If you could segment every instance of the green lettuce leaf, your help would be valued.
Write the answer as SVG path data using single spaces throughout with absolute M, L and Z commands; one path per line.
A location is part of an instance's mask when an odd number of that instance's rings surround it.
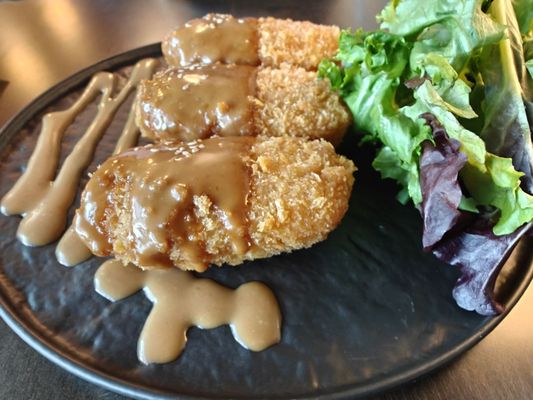
M 467 157 L 467 163 L 461 171 L 460 176 L 467 191 L 477 205 L 490 206 L 500 209 L 500 216 L 493 230 L 495 234 L 502 235 L 514 232 L 517 228 L 533 219 L 533 196 L 523 191 L 520 187 L 520 179 L 525 174 L 515 170 L 511 159 L 497 156 L 486 151 L 485 144 L 481 138 L 463 127 L 451 111 L 442 100 L 428 80 L 415 91 L 415 98 L 418 100 L 411 113 L 415 115 L 422 111 L 431 113 L 436 117 L 446 130 L 449 136 L 461 142 L 461 150 Z
M 431 138 L 429 129 L 422 120 L 412 119 L 405 115 L 396 101 L 397 94 L 400 89 L 400 78 L 405 72 L 408 62 L 410 47 L 403 37 L 381 31 L 367 33 L 360 30 L 354 33 L 342 31 L 339 42 L 339 51 L 335 59 L 341 62 L 343 68 L 328 59 L 319 64 L 319 76 L 329 78 L 333 88 L 338 89 L 352 112 L 357 129 L 364 131 L 363 141 L 382 144 L 383 148 L 379 152 L 373 164 L 374 168 L 380 172 L 383 178 L 392 178 L 399 182 L 402 187 L 397 199 L 404 203 L 410 199 L 416 204 L 421 203 L 422 197 L 419 180 L 418 165 L 422 142 Z
M 520 31 L 523 35 L 527 35 L 529 32 L 533 31 L 533 0 L 513 0 L 512 3 L 517 18 L 518 24 Z
M 470 119 L 478 116 L 470 104 L 469 97 L 471 89 L 463 80 L 459 79 L 457 73 L 450 64 L 442 55 L 435 53 L 429 53 L 418 59 L 414 67 L 417 74 L 421 76 L 425 76 L 429 77 L 432 84 L 441 99 L 440 101 L 444 103 L 449 110 L 460 117 Z
M 524 35 L 523 40 L 524 58 L 526 61 L 526 67 L 529 72 L 529 86 L 532 87 L 533 73 L 533 26 L 532 29 L 525 37 Z M 530 101 L 532 97 L 530 92 Z
M 362 132 L 361 142 L 371 142 L 378 150 L 372 166 L 384 177 L 396 180 L 402 188 L 397 199 L 404 203 L 411 201 L 420 209 L 423 219 L 423 245 L 440 259 L 460 268 L 461 275 L 453 291 L 454 297 L 461 307 L 490 316 L 504 309 L 494 298 L 493 286 L 503 262 L 521 236 L 533 227 L 533 151 L 531 145 L 531 125 L 533 121 L 533 0 L 392 0 L 379 16 L 381 30 L 370 32 L 342 32 L 338 52 L 334 60 L 324 60 L 319 69 L 319 76 L 327 77 L 351 110 L 356 128 Z
M 491 19 L 482 9 L 485 4 L 484 0 L 468 1 L 461 0 L 435 1 L 419 0 L 415 1 L 391 1 L 377 18 L 381 23 L 380 27 L 392 33 L 404 36 L 417 35 L 411 57 L 411 65 L 416 66 L 417 60 L 429 53 L 437 51 L 458 71 L 462 70 L 474 51 L 489 43 L 494 43 L 503 38 L 505 27 Z
M 511 158 L 515 168 L 525 174 L 522 180 L 525 187 L 529 192 L 533 194 L 533 147 L 531 139 L 531 130 L 525 103 L 530 91 L 522 44 L 522 38 L 511 0 L 497 0 L 489 7 L 489 12 L 496 21 L 507 26 L 507 37 L 495 44 L 486 46 L 476 60 L 476 67 L 480 72 L 483 79 L 484 89 L 482 104 L 484 123 L 479 133 L 485 142 L 488 151 L 502 157 Z

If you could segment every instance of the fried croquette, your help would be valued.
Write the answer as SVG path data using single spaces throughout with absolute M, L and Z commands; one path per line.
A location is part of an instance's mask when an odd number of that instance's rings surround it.
M 318 80 L 316 73 L 285 65 L 278 69 L 267 67 L 258 69 L 248 66 L 218 64 L 187 69 L 173 68 L 157 74 L 150 80 L 144 81 L 140 84 L 136 110 L 136 122 L 144 136 L 156 140 L 180 140 L 187 141 L 206 138 L 213 135 L 230 136 L 242 135 L 293 136 L 325 139 L 336 145 L 340 143 L 352 117 L 337 93 L 331 91 L 328 80 Z
M 308 21 L 298 21 L 278 19 L 270 17 L 257 19 L 253 18 L 237 19 L 230 15 L 220 14 L 209 14 L 201 18 L 191 20 L 168 34 L 162 44 L 162 51 L 168 64 L 174 66 L 183 67 L 198 63 L 209 64 L 217 62 L 278 67 L 286 63 L 309 70 L 316 70 L 319 63 L 323 58 L 331 58 L 337 50 L 340 30 L 337 26 L 328 26 L 315 24 Z
M 113 255 L 124 263 L 132 263 L 142 268 L 174 266 L 185 270 L 203 271 L 210 265 L 237 265 L 246 260 L 269 257 L 280 253 L 308 247 L 324 239 L 339 223 L 346 212 L 353 182 L 354 163 L 344 157 L 336 154 L 332 145 L 326 141 L 289 137 L 270 138 L 260 137 L 219 137 L 187 143 L 150 145 L 127 151 L 104 162 L 92 176 L 83 193 L 77 220 L 76 230 L 84 242 L 98 256 Z

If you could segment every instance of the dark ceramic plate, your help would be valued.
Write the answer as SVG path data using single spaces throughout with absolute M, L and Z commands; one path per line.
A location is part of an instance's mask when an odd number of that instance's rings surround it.
M 207 331 L 190 329 L 187 349 L 176 362 L 164 365 L 143 366 L 136 358 L 136 341 L 151 304 L 141 293 L 118 303 L 110 303 L 93 291 L 93 275 L 102 260 L 94 258 L 72 269 L 61 267 L 54 257 L 54 245 L 37 248 L 27 248 L 14 239 L 19 217 L 0 217 L 0 314 L 13 330 L 44 356 L 82 378 L 123 394 L 139 398 L 196 397 L 231 398 L 277 398 L 354 397 L 382 391 L 420 376 L 444 364 L 468 349 L 490 332 L 504 317 L 488 318 L 458 309 L 451 296 L 452 287 L 458 276 L 457 271 L 420 251 L 421 222 L 417 212 L 396 202 L 394 184 L 380 180 L 370 167 L 372 149 L 357 147 L 350 133 L 339 151 L 355 160 L 359 168 L 349 210 L 341 225 L 323 242 L 309 249 L 245 264 L 238 268 L 210 269 L 206 275 L 230 287 L 252 280 L 262 281 L 272 288 L 280 302 L 284 319 L 281 343 L 261 353 L 248 352 L 234 341 L 228 327 Z M 119 55 L 80 72 L 46 92 L 12 120 L 0 133 L 0 195 L 5 194 L 19 176 L 34 147 L 42 115 L 47 112 L 65 108 L 79 95 L 89 77 L 97 71 L 106 70 L 127 74 L 129 67 L 142 57 L 160 56 L 158 44 Z M 500 298 L 511 309 L 532 279 L 531 241 L 520 243 L 507 265 L 507 279 L 500 289 Z M 91 170 L 109 154 L 129 111 L 127 103 L 119 112 L 99 146 Z M 62 150 L 63 159 L 96 112 L 93 103 L 74 123 L 67 133 Z

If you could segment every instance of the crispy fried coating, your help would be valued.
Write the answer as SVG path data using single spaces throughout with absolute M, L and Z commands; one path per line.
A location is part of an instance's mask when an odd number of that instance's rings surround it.
M 258 25 L 259 41 L 258 51 L 261 64 L 265 66 L 280 67 L 284 62 L 310 70 L 316 70 L 322 58 L 331 58 L 337 50 L 340 31 L 339 27 L 314 24 L 308 21 L 294 21 L 290 19 L 285 20 L 268 17 L 259 19 Z
M 231 69 L 236 74 L 243 69 L 252 67 L 221 65 L 190 69 L 175 68 L 156 74 L 151 80 L 143 81 L 139 88 L 139 94 L 136 106 L 136 122 L 144 136 L 156 140 L 188 140 L 201 139 L 217 134 L 225 136 L 242 135 L 244 131 L 226 128 L 222 123 L 229 127 L 234 126 L 226 123 L 232 115 L 237 115 L 236 110 L 243 109 L 242 100 L 248 98 L 250 114 L 241 113 L 239 118 L 251 118 L 251 125 L 244 134 L 274 136 L 290 136 L 326 139 L 335 145 L 340 143 L 351 121 L 351 115 L 336 92 L 332 91 L 328 81 L 318 79 L 316 73 L 285 64 L 278 69 L 267 67 L 258 69 L 255 75 L 255 91 L 246 97 L 244 90 L 236 90 L 239 80 L 228 77 L 223 81 L 213 76 L 213 71 Z M 211 74 L 197 86 L 205 85 L 211 104 L 205 100 L 195 101 L 198 97 L 185 94 L 178 83 L 182 77 L 192 73 L 197 74 Z M 194 123 L 179 117 L 177 111 L 181 107 L 191 107 L 206 116 L 201 119 L 207 123 Z M 215 78 L 220 80 L 216 89 L 225 94 L 221 101 L 217 101 L 214 96 L 214 91 L 206 87 Z
M 284 64 L 279 69 L 269 68 L 263 68 L 258 71 L 256 85 L 256 97 L 253 108 L 254 112 L 254 123 L 259 134 L 269 136 L 287 136 L 308 137 L 313 139 L 322 138 L 336 146 L 340 143 L 351 121 L 351 115 L 338 95 L 331 90 L 329 81 L 317 79 L 316 73 L 307 71 Z
M 195 194 L 192 199 L 191 214 L 200 228 L 187 233 L 185 242 L 172 237 L 172 226 L 168 226 L 166 237 L 157 239 L 157 235 L 152 235 L 151 240 L 160 240 L 161 257 L 170 260 L 171 264 L 181 269 L 202 271 L 209 265 L 237 265 L 246 260 L 261 258 L 308 247 L 324 239 L 338 225 L 348 208 L 348 202 L 353 184 L 354 163 L 344 157 L 336 154 L 332 145 L 326 141 L 287 137 L 273 138 L 258 137 L 253 139 L 248 151 L 242 157 L 248 176 L 246 207 L 247 235 L 250 245 L 244 252 L 236 250 L 227 221 L 215 200 L 206 194 Z M 101 179 L 94 187 L 105 193 L 105 200 L 99 205 L 105 209 L 96 210 L 96 214 L 103 216 L 94 230 L 104 234 L 111 249 L 98 255 L 113 255 L 124 263 L 132 263 L 143 268 L 152 266 L 144 263 L 136 250 L 134 239 L 144 229 L 134 224 L 132 201 L 132 184 L 142 178 L 120 171 L 120 155 L 103 164 L 90 180 Z M 189 251 L 191 244 L 202 244 L 202 264 L 191 259 Z M 81 236 L 89 246 L 86 231 Z M 86 199 L 85 194 L 82 198 L 82 208 Z M 132 151 L 147 151 L 140 148 Z M 152 212 L 161 212 L 155 208 Z M 172 218 L 169 212 L 168 221 Z
M 348 208 L 348 203 L 354 181 L 353 174 L 355 167 L 352 161 L 335 153 L 333 146 L 324 140 L 310 140 L 283 137 L 257 142 L 252 148 L 252 160 L 251 197 L 249 217 L 251 228 L 251 238 L 263 250 L 252 255 L 255 259 L 260 254 L 265 257 L 280 253 L 308 247 L 324 239 L 340 222 Z

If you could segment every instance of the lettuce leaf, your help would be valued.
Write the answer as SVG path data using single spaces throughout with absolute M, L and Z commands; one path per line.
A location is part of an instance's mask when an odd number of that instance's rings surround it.
M 500 217 L 493 229 L 495 234 L 501 235 L 511 233 L 519 227 L 533 219 L 533 197 L 520 188 L 520 180 L 524 173 L 516 171 L 510 158 L 499 157 L 486 151 L 485 144 L 481 138 L 472 132 L 464 128 L 450 110 L 448 109 L 430 83 L 427 81 L 415 91 L 415 98 L 418 100 L 416 110 L 417 115 L 427 112 L 433 114 L 444 127 L 450 137 L 458 140 L 461 144 L 461 151 L 467 156 L 468 162 L 461 171 L 461 177 L 468 194 L 474 199 L 477 205 L 491 206 L 500 210 Z
M 526 65 L 528 72 L 529 70 L 529 75 L 531 75 L 532 80 L 533 78 L 533 58 L 530 60 L 526 61 Z M 532 47 L 533 49 L 533 46 L 531 46 Z
M 520 31 L 524 36 L 533 30 L 533 0 L 513 0 L 512 5 L 514 9 Z
M 319 76 L 329 78 L 333 88 L 339 90 L 346 103 L 351 110 L 358 129 L 365 132 L 362 142 L 382 143 L 383 147 L 379 152 L 373 164 L 374 168 L 380 172 L 383 178 L 393 178 L 401 184 L 402 188 L 397 197 L 403 204 L 410 199 L 417 205 L 423 200 L 419 182 L 418 163 L 421 150 L 421 143 L 431 137 L 429 129 L 422 120 L 413 120 L 404 114 L 405 108 L 401 108 L 396 101 L 400 86 L 401 78 L 406 69 L 410 48 L 405 39 L 397 35 L 379 31 L 369 33 L 359 30 L 354 33 L 347 31 L 341 33 L 336 61 L 340 61 L 342 67 L 330 60 L 324 60 L 319 66 Z
M 454 298 L 459 306 L 467 310 L 476 312 L 483 315 L 494 315 L 502 312 L 505 308 L 495 300 L 493 291 L 498 274 L 503 265 L 520 238 L 526 234 L 532 228 L 531 224 L 525 225 L 508 235 L 498 236 L 493 233 L 492 222 L 489 218 L 477 218 L 472 223 L 445 240 L 438 243 L 433 250 L 433 254 L 441 260 L 451 265 L 458 267 L 461 274 L 452 292 Z
M 486 1 L 469 1 L 459 0 L 437 1 L 412 0 L 408 1 L 391 1 L 377 18 L 381 23 L 380 27 L 392 33 L 404 36 L 417 35 L 411 57 L 411 66 L 416 65 L 418 57 L 437 51 L 458 71 L 462 69 L 474 51 L 487 44 L 496 42 L 503 37 L 505 27 L 490 18 L 482 9 Z
M 497 276 L 505 260 L 520 238 L 530 229 L 532 224 L 523 225 L 512 233 L 501 235 L 494 235 L 494 222 L 490 214 L 475 215 L 459 211 L 461 202 L 468 203 L 469 199 L 461 198 L 461 190 L 458 180 L 458 172 L 466 161 L 466 156 L 459 151 L 459 142 L 449 137 L 444 129 L 432 114 L 422 115 L 431 127 L 435 141 L 435 145 L 425 141 L 420 164 L 423 199 L 421 211 L 424 223 L 423 242 L 425 250 L 430 249 L 437 258 L 459 268 L 461 274 L 453 290 L 452 294 L 458 305 L 465 309 L 475 311 L 484 315 L 493 315 L 503 311 L 503 307 L 495 301 L 493 291 Z M 498 178 L 504 180 L 515 178 L 503 175 Z
M 455 227 L 461 215 L 459 206 L 463 197 L 458 175 L 460 171 L 465 164 L 467 159 L 464 153 L 460 152 L 460 142 L 449 137 L 442 126 L 431 113 L 421 115 L 431 127 L 434 143 L 428 141 L 424 142 L 420 165 L 421 186 L 424 194 L 420 211 L 423 219 L 423 233 L 422 242 L 424 250 L 429 250 L 437 243 L 443 239 L 444 235 Z
M 525 63 L 526 68 L 529 74 L 522 83 L 526 83 L 529 90 L 524 90 L 524 102 L 525 104 L 527 117 L 529 122 L 530 128 L 533 126 L 533 0 L 516 0 L 513 2 L 522 35 L 522 44 Z
M 476 65 L 483 78 L 484 97 L 482 101 L 484 124 L 478 135 L 484 140 L 488 151 L 502 157 L 511 158 L 516 169 L 524 173 L 521 184 L 528 193 L 533 194 L 533 147 L 531 139 L 532 130 L 528 119 L 525 101 L 529 94 L 528 74 L 525 63 L 521 35 L 512 2 L 500 0 L 494 2 L 488 10 L 494 19 L 507 26 L 507 37 L 495 44 L 485 47 L 476 61 Z
M 351 111 L 358 129 L 365 132 L 362 141 L 376 143 L 382 146 L 372 166 L 381 173 L 383 178 L 393 178 L 403 187 L 397 198 L 404 203 L 410 198 L 416 206 L 422 202 L 423 194 L 420 184 L 419 162 L 423 142 L 433 138 L 421 115 L 427 113 L 434 115 L 452 138 L 459 141 L 461 150 L 467 157 L 467 166 L 460 173 L 468 195 L 478 205 L 498 208 L 501 216 L 494 228 L 494 232 L 501 235 L 510 233 L 533 218 L 533 197 L 520 189 L 520 180 L 525 174 L 515 170 L 511 160 L 487 152 L 485 143 L 482 138 L 464 127 L 457 118 L 474 118 L 478 116 L 469 104 L 469 88 L 445 57 L 437 53 L 430 53 L 424 57 L 420 57 L 414 67 L 408 61 L 410 47 L 405 38 L 382 31 L 366 33 L 358 31 L 353 34 L 346 31 L 341 34 L 340 47 L 336 59 L 341 65 L 326 61 L 319 66 L 319 74 L 330 78 L 333 87 L 339 90 Z M 409 93 L 400 90 L 402 81 L 412 76 L 425 77 L 421 84 Z M 528 151 L 524 141 L 515 150 L 524 154 Z M 399 107 L 398 96 L 404 96 L 408 105 Z M 505 180 L 501 176 L 513 177 Z

